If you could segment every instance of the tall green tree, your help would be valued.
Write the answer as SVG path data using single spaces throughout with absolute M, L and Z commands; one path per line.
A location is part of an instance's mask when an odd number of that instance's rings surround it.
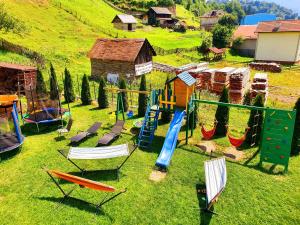
M 51 62 L 50 67 L 50 80 L 49 78 L 50 82 L 50 99 L 53 100 L 58 100 L 59 98 L 59 91 L 57 79 L 55 70 Z
M 256 144 L 254 145 L 258 145 L 260 141 L 260 139 L 263 123 L 263 111 L 261 110 L 251 110 L 250 115 L 248 122 L 248 126 L 250 129 L 247 134 L 245 143 L 246 142 L 249 145 L 253 144 L 252 143 L 252 142 Z M 261 95 L 257 95 L 255 99 L 254 100 L 252 105 L 258 107 L 264 107 L 264 97 Z M 257 130 L 255 127 L 256 123 L 257 125 Z M 252 135 L 256 134 L 255 135 L 255 136 Z
M 147 95 L 145 94 L 139 93 L 138 100 L 138 116 L 141 117 L 145 115 L 147 107 Z M 145 75 L 142 75 L 141 79 L 140 86 L 139 90 L 141 91 L 145 91 L 147 90 L 146 85 L 146 79 Z
M 219 25 L 230 27 L 232 30 L 238 23 L 237 19 L 234 15 L 228 14 L 223 15 L 220 19 L 219 18 L 218 24 L 221 24 Z
M 106 84 L 104 79 L 101 75 L 99 83 L 98 98 L 98 104 L 100 109 L 103 109 L 108 108 L 109 104 L 107 94 L 105 88 Z
M 36 90 L 37 94 L 39 97 L 43 97 L 47 95 L 47 90 L 46 86 L 42 72 L 41 72 L 39 68 L 37 71 L 37 79 Z
M 65 67 L 64 76 L 65 74 L 64 79 L 65 77 L 64 82 L 64 93 L 65 101 L 68 103 L 74 102 L 75 100 L 75 93 L 74 91 L 72 78 L 70 73 L 68 69 L 66 68 Z
M 209 48 L 212 47 L 212 37 L 211 33 L 206 33 L 204 37 L 203 38 L 202 42 L 199 48 L 199 52 L 205 56 L 203 57 L 206 57 L 207 59 L 209 52 Z
M 219 136 L 226 136 L 227 132 L 227 126 L 229 119 L 229 107 L 225 106 L 218 105 L 215 115 L 215 119 L 217 122 L 216 131 L 216 135 Z M 228 103 L 229 103 L 229 99 L 228 90 L 227 88 L 224 88 L 220 97 L 219 102 Z
M 221 24 L 216 24 L 218 25 L 215 25 L 212 31 L 213 35 L 213 45 L 218 48 L 223 48 L 227 47 L 230 43 L 233 31 L 230 27 L 219 25 Z
M 298 98 L 297 102 L 295 104 L 294 109 L 296 109 L 297 110 L 296 115 L 295 125 L 294 130 L 293 136 L 292 145 L 291 155 L 298 155 L 300 152 L 300 98 Z
M 122 92 L 121 94 L 123 103 L 124 111 L 127 112 L 128 110 L 128 99 L 127 94 L 126 92 Z M 121 78 L 119 84 L 119 88 L 122 89 L 127 89 L 126 84 L 126 82 L 124 78 Z
M 90 105 L 92 101 L 91 97 L 90 88 L 87 76 L 85 73 L 82 79 L 81 97 L 82 104 L 85 105 Z
M 162 111 L 161 116 L 161 121 L 164 123 L 169 123 L 171 121 L 172 117 L 172 113 L 168 110 L 164 111 Z M 171 84 L 169 83 L 167 83 L 168 79 L 169 81 L 169 76 L 167 76 L 166 82 L 166 84 L 165 84 L 168 90 L 171 90 Z

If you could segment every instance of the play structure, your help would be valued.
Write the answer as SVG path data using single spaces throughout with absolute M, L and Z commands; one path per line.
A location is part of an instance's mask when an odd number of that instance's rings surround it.
M 264 112 L 263 125 L 261 135 L 261 137 L 256 137 L 256 133 L 258 124 L 259 116 L 258 112 L 254 117 L 254 126 L 251 128 L 252 132 L 251 137 L 260 139 L 259 151 L 260 153 L 260 166 L 264 162 L 266 162 L 285 166 L 285 172 L 287 172 L 289 159 L 291 150 L 291 146 L 296 116 L 296 110 L 291 110 L 275 109 L 271 108 L 227 103 L 197 99 L 193 94 L 190 100 L 187 112 L 187 118 L 191 115 L 194 119 L 195 107 L 196 103 L 201 112 L 201 104 L 206 104 L 222 106 L 232 108 L 238 108 Z M 237 147 L 242 145 L 250 128 L 246 127 L 244 135 L 240 138 L 236 138 L 231 135 L 229 129 L 227 135 L 232 146 Z M 189 124 L 187 122 L 186 131 L 186 144 L 188 144 L 189 132 L 190 129 L 190 136 L 193 136 L 193 127 L 189 128 Z M 214 129 L 202 133 L 205 139 L 211 139 L 214 135 Z M 254 142 L 250 145 L 256 144 Z
M 22 145 L 24 141 L 24 137 L 22 134 L 20 127 L 18 116 L 17 103 L 17 99 L 15 95 L 11 96 L 0 96 L 0 153 L 1 153 L 13 150 L 17 148 Z

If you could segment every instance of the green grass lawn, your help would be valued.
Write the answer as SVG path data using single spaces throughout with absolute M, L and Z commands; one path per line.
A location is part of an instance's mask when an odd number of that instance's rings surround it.
M 201 212 L 200 207 L 204 206 L 202 199 L 196 194 L 196 184 L 204 185 L 204 175 L 203 162 L 209 158 L 192 145 L 184 145 L 184 129 L 180 132 L 179 141 L 166 177 L 163 181 L 156 183 L 148 179 L 162 146 L 169 125 L 165 124 L 158 127 L 152 147 L 147 151 L 138 149 L 121 170 L 121 177 L 119 183 L 114 172 L 101 172 L 87 173 L 85 177 L 121 188 L 127 187 L 128 191 L 115 200 L 103 206 L 100 214 L 96 215 L 93 207 L 74 200 L 67 200 L 62 204 L 58 204 L 61 199 L 61 194 L 41 167 L 46 166 L 51 169 L 55 169 L 80 175 L 78 170 L 57 153 L 57 149 L 67 148 L 68 140 L 54 140 L 57 136 L 56 131 L 35 134 L 32 127 L 26 125 L 23 129 L 26 139 L 22 149 L 14 154 L 1 154 L 0 171 L 0 216 L 1 224 L 265 224 L 300 224 L 299 209 L 300 205 L 300 157 L 293 157 L 290 162 L 289 173 L 284 175 L 272 171 L 272 167 L 266 165 L 263 170 L 257 167 L 258 155 L 248 164 L 227 162 L 228 178 L 227 186 L 215 206 L 215 210 L 220 215 L 212 216 Z M 103 125 L 98 135 L 83 142 L 80 146 L 95 146 L 98 138 L 109 130 L 115 119 L 113 109 L 101 110 L 94 110 L 95 106 L 82 106 L 77 103 L 71 105 L 72 115 L 75 121 L 70 136 L 76 134 L 77 130 L 83 130 L 96 121 L 102 121 Z M 83 161 L 77 163 L 91 170 L 113 168 L 120 163 L 122 159 L 111 159 L 113 160 Z M 89 190 L 77 188 L 73 193 L 75 197 L 80 197 L 95 202 L 99 201 L 102 194 Z M 114 144 L 131 143 L 134 138 L 130 131 L 132 120 L 127 120 L 126 129 L 122 135 Z M 194 143 L 200 140 L 199 129 L 197 129 L 194 137 L 189 143 Z M 74 186 L 68 183 L 60 182 L 64 188 L 69 190 Z M 224 140 L 223 145 L 229 145 Z

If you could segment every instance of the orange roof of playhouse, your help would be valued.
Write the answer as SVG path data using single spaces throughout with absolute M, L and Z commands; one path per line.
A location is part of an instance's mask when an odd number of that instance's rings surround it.
M 156 55 L 155 51 L 154 50 L 150 44 L 147 39 L 117 39 L 119 38 L 114 39 L 100 38 L 102 39 L 97 39 L 91 50 L 89 51 L 88 56 L 89 58 L 96 59 L 106 60 L 123 61 L 134 62 L 144 44 L 148 45 L 154 56 Z

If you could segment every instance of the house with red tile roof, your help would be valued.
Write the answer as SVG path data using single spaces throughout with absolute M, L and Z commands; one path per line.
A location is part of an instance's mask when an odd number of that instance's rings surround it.
M 151 72 L 152 68 L 152 57 L 156 55 L 155 51 L 147 39 L 117 39 L 119 38 L 111 39 L 105 38 L 97 39 L 90 51 L 89 50 L 88 56 L 91 62 L 91 75 L 93 79 L 98 79 L 101 75 L 113 82 L 117 81 L 120 76 L 129 79 L 133 79 L 137 76 Z
M 276 62 L 287 64 L 292 64 L 300 62 L 300 20 L 276 20 L 278 21 L 263 22 L 259 23 L 255 32 L 257 33 L 257 43 L 256 47 L 255 60 L 259 61 Z
M 237 47 L 237 49 L 241 55 L 246 56 L 253 57 L 255 56 L 255 52 L 257 39 L 257 33 L 255 32 L 257 28 L 257 25 L 240 25 L 235 31 L 232 38 L 234 40 L 238 38 L 242 38 L 243 40 L 242 44 L 241 45 Z

